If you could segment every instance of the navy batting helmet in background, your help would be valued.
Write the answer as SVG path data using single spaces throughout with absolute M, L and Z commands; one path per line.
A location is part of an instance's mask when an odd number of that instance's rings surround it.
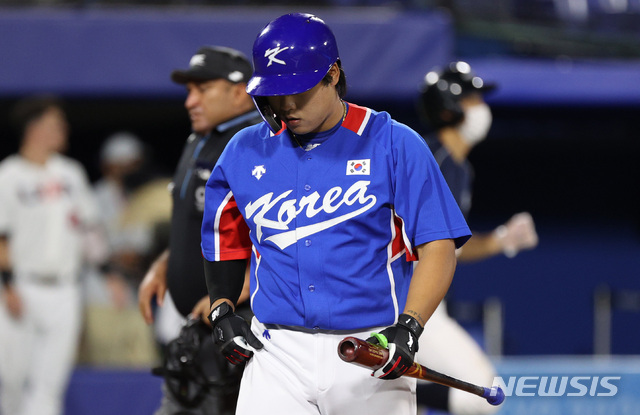
M 460 61 L 450 63 L 444 70 L 432 70 L 426 74 L 420 87 L 419 113 L 435 130 L 447 126 L 456 125 L 462 121 L 464 113 L 459 103 L 460 99 L 471 93 L 484 93 L 494 89 L 495 85 L 486 83 L 472 71 L 468 63 Z

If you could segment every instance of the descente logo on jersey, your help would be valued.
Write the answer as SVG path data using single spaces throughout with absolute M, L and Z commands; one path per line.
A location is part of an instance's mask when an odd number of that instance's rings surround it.
M 369 210 L 375 205 L 377 198 L 373 195 L 367 195 L 367 191 L 370 181 L 357 181 L 345 191 L 339 186 L 330 188 L 323 197 L 318 192 L 302 197 L 299 201 L 295 199 L 285 199 L 293 191 L 289 190 L 275 197 L 273 192 L 266 194 L 255 201 L 247 204 L 245 208 L 245 217 L 247 221 L 252 219 L 256 225 L 256 235 L 258 242 L 262 240 L 263 228 L 273 229 L 281 232 L 266 238 L 266 241 L 272 242 L 282 250 L 293 244 L 298 240 L 330 228 L 357 216 Z M 309 219 L 321 212 L 334 213 L 344 205 L 355 208 L 353 210 L 325 221 L 290 230 L 289 223 L 299 215 L 304 213 Z M 277 220 L 266 219 L 265 215 L 277 209 Z
M 256 179 L 260 180 L 260 179 L 266 172 L 264 165 L 257 165 L 259 166 L 254 166 L 254 168 L 252 171 L 252 176 L 256 177 Z

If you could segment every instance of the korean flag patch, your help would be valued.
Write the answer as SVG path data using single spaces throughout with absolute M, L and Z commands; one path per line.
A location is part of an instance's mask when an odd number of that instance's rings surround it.
M 370 175 L 370 159 L 362 159 L 360 160 L 350 160 L 347 162 L 347 166 L 346 175 Z

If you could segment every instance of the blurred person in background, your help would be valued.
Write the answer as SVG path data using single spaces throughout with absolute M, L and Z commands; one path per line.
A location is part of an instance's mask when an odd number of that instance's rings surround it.
M 94 185 L 93 190 L 97 201 L 102 223 L 108 237 L 109 256 L 102 265 L 88 268 L 85 279 L 85 321 L 79 362 L 96 366 L 147 367 L 157 364 L 158 352 L 152 330 L 140 320 L 137 311 L 136 292 L 152 253 L 156 221 L 139 220 L 125 226 L 125 219 L 137 203 L 139 190 L 149 183 L 156 183 L 155 187 L 160 188 L 154 202 L 154 208 L 166 211 L 162 223 L 168 221 L 171 201 L 166 192 L 167 183 L 154 176 L 156 172 L 149 166 L 149 158 L 144 144 L 139 137 L 127 130 L 110 134 L 105 140 L 100 151 L 100 169 L 103 175 Z M 147 216 L 153 216 L 150 210 Z
M 0 300 L 0 403 L 3 415 L 60 415 L 69 378 L 75 362 L 82 318 L 80 272 L 87 253 L 94 255 L 91 260 L 97 262 L 102 260 L 98 228 L 98 212 L 85 170 L 80 163 L 61 154 L 66 149 L 69 129 L 62 103 L 50 95 L 24 98 L 16 104 L 10 116 L 20 138 L 19 152 L 0 162 L 0 268 L 2 272 L 2 286 Z
M 138 137 L 129 132 L 118 132 L 106 138 L 100 150 L 100 168 L 102 176 L 94 185 L 94 192 L 108 237 L 111 254 L 121 251 L 120 245 L 126 245 L 121 234 L 121 217 L 127 207 L 130 194 L 125 183 L 127 177 L 142 167 L 144 160 L 144 145 Z M 107 272 L 104 276 L 106 280 L 106 286 L 102 286 L 97 290 L 92 290 L 89 294 L 96 297 L 111 294 L 109 299 L 119 308 L 123 308 L 132 301 L 124 275 L 116 272 Z M 104 281 L 92 281 L 97 284 Z
M 210 310 L 200 245 L 200 234 L 204 205 L 204 188 L 215 163 L 230 139 L 240 129 L 260 122 L 261 118 L 245 89 L 252 72 L 251 64 L 243 54 L 230 48 L 204 46 L 192 56 L 188 69 L 172 71 L 171 80 L 186 87 L 187 96 L 184 104 L 191 121 L 192 133 L 187 140 L 173 179 L 171 191 L 173 203 L 169 245 L 149 269 L 139 289 L 139 307 L 145 321 L 150 324 L 154 321 L 153 299 L 160 306 L 155 315 L 157 324 L 163 324 L 162 320 L 181 321 L 178 337 L 170 340 L 165 348 L 164 365 L 155 372 L 164 376 L 162 404 L 156 415 L 200 414 L 205 415 L 234 414 L 243 366 L 231 366 L 213 344 L 211 330 L 206 318 Z M 238 309 L 248 320 L 251 316 L 250 306 L 246 303 Z M 244 299 L 249 297 L 246 289 Z
M 473 168 L 467 157 L 472 149 L 486 138 L 492 123 L 491 111 L 484 99 L 484 94 L 494 89 L 495 85 L 486 83 L 473 72 L 467 62 L 451 62 L 444 70 L 434 70 L 427 73 L 421 86 L 418 108 L 421 119 L 433 129 L 433 133 L 425 138 L 463 214 L 468 217 L 471 206 L 473 178 Z M 431 334 L 420 339 L 420 347 L 416 361 L 443 373 L 477 384 L 491 385 L 496 374 L 492 363 L 474 339 L 446 312 L 446 301 L 443 301 L 425 327 Z M 473 231 L 473 237 L 456 253 L 459 263 L 478 261 L 501 255 L 511 258 L 522 250 L 534 248 L 539 242 L 532 217 L 528 212 L 522 212 L 513 216 L 506 222 L 490 232 Z M 487 403 L 485 399 L 459 390 L 433 383 L 419 382 L 417 392 L 418 405 L 449 412 L 455 415 L 488 414 L 493 413 L 499 409 Z

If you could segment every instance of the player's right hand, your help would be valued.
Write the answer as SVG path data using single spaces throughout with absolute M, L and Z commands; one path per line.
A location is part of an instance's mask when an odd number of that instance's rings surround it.
M 213 309 L 209 317 L 213 330 L 213 340 L 227 360 L 235 365 L 248 360 L 253 356 L 253 351 L 264 348 L 259 339 L 253 334 L 248 323 L 240 316 L 235 313 L 227 302 L 223 302 Z
M 406 314 L 401 314 L 396 325 L 388 327 L 383 330 L 379 333 L 372 333 L 372 336 L 367 341 L 374 344 L 378 344 L 389 349 L 389 358 L 385 364 L 371 375 L 386 380 L 396 379 L 400 377 L 412 366 L 415 354 L 418 350 L 418 340 L 423 330 L 415 318 Z

